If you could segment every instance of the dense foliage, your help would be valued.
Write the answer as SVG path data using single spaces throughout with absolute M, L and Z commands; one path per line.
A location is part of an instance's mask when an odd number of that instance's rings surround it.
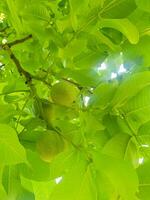
M 150 200 L 150 70 L 150 0 L 0 0 L 0 132 L 0 200 Z

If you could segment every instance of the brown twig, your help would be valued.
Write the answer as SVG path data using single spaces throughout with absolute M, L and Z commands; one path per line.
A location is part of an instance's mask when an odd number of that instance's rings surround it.
M 18 71 L 21 76 L 23 75 L 25 77 L 26 83 L 30 87 L 32 92 L 35 93 L 35 89 L 32 83 L 32 76 L 29 72 L 25 71 L 21 65 L 20 61 L 18 59 L 13 52 L 10 47 L 12 45 L 10 45 L 6 43 L 7 44 L 2 45 L 2 48 L 7 51 L 9 55 L 11 60 L 12 60 L 16 67 Z M 21 41 L 25 41 L 25 37 L 24 39 L 20 40 Z M 15 44 L 16 44 L 16 42 L 12 43 Z
M 10 27 L 7 26 L 6 27 L 0 30 L 0 32 L 5 32 L 6 29 Z
M 50 85 L 47 81 L 42 79 L 39 77 L 37 77 L 24 70 L 19 61 L 12 51 L 11 48 L 12 46 L 25 42 L 27 40 L 32 38 L 32 35 L 31 34 L 21 39 L 17 40 L 14 41 L 3 45 L 1 47 L 9 53 L 11 59 L 14 63 L 16 66 L 18 71 L 21 76 L 24 75 L 25 79 L 26 77 L 26 82 L 27 84 L 32 82 L 32 79 L 34 79 L 42 82 L 48 86 L 50 87 Z
M 8 43 L 5 44 L 1 46 L 2 48 L 8 52 L 11 59 L 14 63 L 16 66 L 18 71 L 21 76 L 24 75 L 26 79 L 27 83 L 30 82 L 31 82 L 32 78 L 31 74 L 28 72 L 24 70 L 16 56 L 14 54 L 12 50 L 11 51 L 11 47 L 20 43 L 24 42 L 29 39 L 33 37 L 32 36 L 31 34 L 27 36 L 26 37 L 19 40 L 16 40 L 12 42 Z
M 35 80 L 43 82 L 43 83 L 49 87 L 51 87 L 50 83 L 49 83 L 45 80 L 44 79 L 37 76 L 35 76 L 31 75 L 32 79 L 36 79 Z
M 62 78 L 62 80 L 64 80 L 78 87 L 80 90 L 84 88 L 77 83 L 71 80 L 66 78 Z
M 31 82 L 32 78 L 31 74 L 23 69 L 19 61 L 12 51 L 11 51 L 10 47 L 9 49 L 10 57 L 15 64 L 17 68 L 19 73 L 20 73 L 21 76 L 24 75 L 26 79 L 26 83 L 27 83 Z
M 32 35 L 31 34 L 21 39 L 16 40 L 7 44 L 9 47 L 10 48 L 15 45 L 22 43 L 32 38 Z
M 66 78 L 62 78 L 62 80 L 64 80 L 78 87 L 80 91 L 81 90 L 84 88 L 84 87 L 75 82 L 71 80 Z M 91 94 L 93 94 L 92 90 L 91 92 L 90 90 L 91 89 L 86 90 Z
M 34 79 L 42 82 L 48 86 L 50 87 L 50 84 L 46 81 L 40 78 L 35 76 L 24 70 L 19 61 L 12 51 L 10 47 L 9 48 L 8 44 L 6 44 L 2 46 L 4 50 L 7 50 L 9 54 L 11 59 L 14 63 L 16 66 L 18 71 L 21 76 L 24 75 L 24 76 L 26 80 L 26 84 L 28 84 L 32 82 L 32 79 Z

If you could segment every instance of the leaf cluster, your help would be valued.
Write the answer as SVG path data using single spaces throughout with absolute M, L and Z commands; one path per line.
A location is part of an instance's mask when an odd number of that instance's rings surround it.
M 7 200 L 117 200 L 149 200 L 150 194 L 150 103 L 150 55 L 150 0 L 42 0 L 3 0 L 0 5 L 0 132 L 0 199 Z

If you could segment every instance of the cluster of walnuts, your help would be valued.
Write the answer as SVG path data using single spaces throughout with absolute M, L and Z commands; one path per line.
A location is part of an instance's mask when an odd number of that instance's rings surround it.
M 51 162 L 55 156 L 66 149 L 66 143 L 62 136 L 58 134 L 55 130 L 52 129 L 52 122 L 55 115 L 54 103 L 55 104 L 62 106 L 71 107 L 74 102 L 76 101 L 80 91 L 75 85 L 66 81 L 60 81 L 52 86 L 51 91 L 51 98 L 53 102 L 51 102 L 48 100 L 42 99 L 38 100 L 36 99 L 34 104 L 35 110 L 38 113 L 39 117 L 46 121 L 47 124 L 49 128 L 49 130 L 45 131 L 38 139 L 36 145 L 36 149 L 40 156 L 42 160 L 46 161 L 47 162 Z

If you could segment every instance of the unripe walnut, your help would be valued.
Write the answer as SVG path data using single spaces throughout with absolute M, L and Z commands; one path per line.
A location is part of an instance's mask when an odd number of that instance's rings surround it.
M 51 92 L 51 97 L 54 103 L 65 106 L 71 106 L 73 102 L 75 102 L 79 93 L 79 89 L 73 84 L 66 81 L 61 81 L 57 83 L 52 87 Z
M 62 137 L 55 132 L 56 131 L 48 130 L 50 131 L 45 131 L 38 140 L 36 146 L 37 151 L 39 154 L 42 160 L 44 160 L 46 162 L 51 162 L 55 157 L 57 155 L 63 151 L 65 150 L 65 143 Z

